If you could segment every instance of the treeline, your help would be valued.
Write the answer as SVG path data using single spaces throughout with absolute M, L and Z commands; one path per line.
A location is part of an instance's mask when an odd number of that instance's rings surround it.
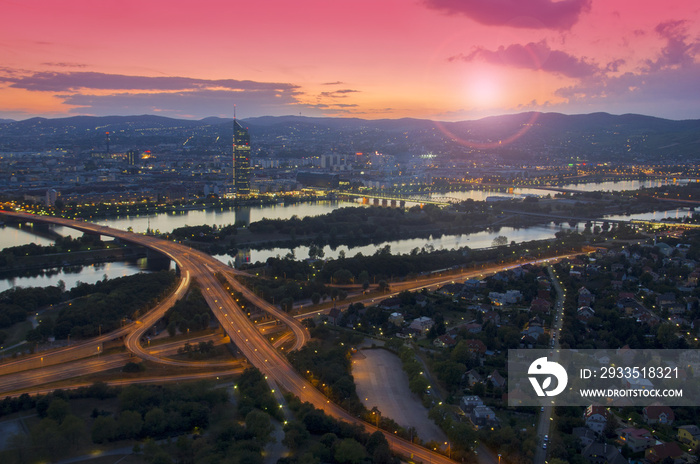
M 282 443 L 290 449 L 290 455 L 279 460 L 277 464 L 305 464 L 322 462 L 326 463 L 355 464 L 370 462 L 377 464 L 397 464 L 400 460 L 392 455 L 389 443 L 381 432 L 367 433 L 361 426 L 349 424 L 335 419 L 329 416 L 309 403 L 303 403 L 296 397 L 288 395 L 287 402 L 295 417 L 284 426 L 285 436 Z
M 371 283 L 392 278 L 398 279 L 430 272 L 468 267 L 472 268 L 489 263 L 495 263 L 516 258 L 537 258 L 581 249 L 586 239 L 578 233 L 562 233 L 554 240 L 539 240 L 486 249 L 473 250 L 467 247 L 450 250 L 414 249 L 408 254 L 392 254 L 390 245 L 377 249 L 373 255 L 365 256 L 359 253 L 353 257 L 342 256 L 336 259 L 330 259 L 324 262 L 297 261 L 291 256 L 280 258 L 268 258 L 263 269 L 258 265 L 246 266 L 250 270 L 260 270 L 268 278 L 293 278 L 299 280 L 309 280 L 312 276 L 324 283 L 349 283 L 353 281 L 357 284 Z
M 280 305 L 283 310 L 287 311 L 291 310 L 294 301 L 305 299 L 314 298 L 314 295 L 327 295 L 334 291 L 337 293 L 337 289 L 328 289 L 320 280 L 316 279 L 308 280 L 306 275 L 293 275 L 294 280 L 290 279 L 267 279 L 256 277 L 246 277 L 241 279 L 244 284 L 268 302 L 273 302 Z
M 207 428 L 215 412 L 228 404 L 228 396 L 225 390 L 204 382 L 173 386 L 135 385 L 124 387 L 110 387 L 103 383 L 98 383 L 72 391 L 57 390 L 50 394 L 33 398 L 26 394 L 16 398 L 7 397 L 0 405 L 0 415 L 34 410 L 40 420 L 30 427 L 29 434 L 20 433 L 9 438 L 9 446 L 0 453 L 0 461 L 4 463 L 16 463 L 60 460 L 90 445 L 124 440 L 159 439 L 190 433 Z M 76 404 L 77 400 L 92 400 L 94 407 L 88 416 L 84 406 Z M 160 454 L 157 446 L 148 462 L 173 462 L 170 458 L 165 461 L 156 461 L 155 455 Z M 144 448 L 154 448 L 152 442 Z
M 178 300 L 163 318 L 170 336 L 174 336 L 177 331 L 184 333 L 190 330 L 203 330 L 207 328 L 211 320 L 211 311 L 201 291 L 201 289 L 197 284 L 193 284 L 184 298 Z
M 320 216 L 300 218 L 294 216 L 289 219 L 264 219 L 250 224 L 249 229 L 256 234 L 280 234 L 289 236 L 289 241 L 283 242 L 292 247 L 305 243 L 322 247 L 327 244 L 333 247 L 343 244 L 353 246 L 412 237 L 433 235 L 437 233 L 464 233 L 477 230 L 476 225 L 482 222 L 485 227 L 488 216 L 480 205 L 464 205 L 458 213 L 441 208 L 435 205 L 424 205 L 423 207 L 415 206 L 409 209 L 382 207 L 344 207 Z M 269 245 L 281 246 L 279 240 Z
M 168 238 L 174 238 L 180 240 L 189 240 L 201 242 L 212 242 L 220 240 L 224 240 L 231 236 L 236 235 L 237 231 L 237 226 L 233 225 L 228 225 L 220 227 L 204 224 L 205 225 L 187 226 L 174 229 L 169 235 Z
M 69 291 L 62 293 L 61 298 L 70 301 L 62 306 L 55 318 L 51 313 L 44 316 L 37 328 L 30 330 L 27 335 L 27 341 L 42 342 L 52 336 L 58 339 L 64 339 L 69 336 L 74 339 L 90 338 L 115 329 L 129 320 L 134 319 L 151 308 L 172 289 L 176 282 L 176 275 L 169 270 L 152 273 L 144 273 L 100 281 L 94 284 L 81 283 Z M 41 289 L 25 289 L 37 294 Z
M 301 373 L 317 388 L 333 401 L 340 405 L 353 414 L 359 414 L 365 410 L 357 395 L 354 380 L 351 373 L 350 351 L 352 346 L 362 340 L 362 335 L 343 332 L 332 332 L 322 325 L 312 329 L 311 334 L 316 340 L 306 344 L 302 349 L 288 354 L 288 358 L 297 371 Z
M 158 445 L 149 440 L 143 447 L 143 456 L 145 461 L 150 464 L 175 462 L 183 464 L 208 463 L 238 463 L 263 464 L 263 451 L 274 429 L 271 419 L 284 420 L 279 404 L 275 399 L 263 375 L 256 368 L 249 368 L 238 378 L 235 388 L 237 395 L 237 407 L 227 402 L 222 402 L 216 405 L 216 410 L 210 410 L 209 427 L 203 430 L 196 428 L 186 435 L 180 435 L 175 442 Z M 223 396 L 225 390 L 219 389 Z
M 28 288 L 16 287 L 0 293 L 0 328 L 7 328 L 17 323 L 25 321 L 28 315 L 40 308 L 61 302 L 64 297 L 64 288 L 60 286 L 55 286 Z
M 88 248 L 93 249 L 101 249 L 105 248 L 105 243 L 100 240 L 98 236 L 84 235 L 75 239 L 70 236 L 64 237 L 58 237 L 53 245 L 39 245 L 34 243 L 6 248 L 0 250 L 0 267 L 10 266 L 14 264 L 18 258 L 29 256 L 37 256 L 83 250 Z
M 211 382 L 199 382 L 173 386 L 135 385 L 124 387 L 110 387 L 102 383 L 69 391 L 57 390 L 48 395 L 33 397 L 25 395 L 0 401 L 0 416 L 14 413 L 35 411 L 39 419 L 29 421 L 30 434 L 21 433 L 10 437 L 6 449 L 0 451 L 0 462 L 10 464 L 41 461 L 55 461 L 92 452 L 96 445 L 133 448 L 133 453 L 142 454 L 144 462 L 150 464 L 177 463 L 181 464 L 243 462 L 251 464 L 263 464 L 263 449 L 274 429 L 271 419 L 284 420 L 283 414 L 263 375 L 254 368 L 249 368 L 237 379 L 234 389 L 220 388 Z M 236 405 L 229 400 L 229 391 L 236 392 Z M 85 400 L 91 400 L 86 408 Z

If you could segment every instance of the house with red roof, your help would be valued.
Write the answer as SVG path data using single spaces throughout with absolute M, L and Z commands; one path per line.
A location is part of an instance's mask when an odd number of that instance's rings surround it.
M 671 425 L 675 419 L 674 411 L 670 407 L 662 405 L 658 403 L 651 404 L 643 409 L 643 416 L 646 423 L 651 425 L 660 424 Z

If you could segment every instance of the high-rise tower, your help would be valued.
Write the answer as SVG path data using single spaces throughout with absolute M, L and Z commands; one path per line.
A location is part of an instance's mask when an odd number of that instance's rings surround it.
M 250 192 L 250 138 L 248 129 L 243 127 L 234 116 L 233 152 L 233 184 L 236 195 L 248 195 Z

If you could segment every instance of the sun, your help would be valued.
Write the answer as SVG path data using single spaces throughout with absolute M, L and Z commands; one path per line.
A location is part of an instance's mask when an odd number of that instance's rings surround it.
M 498 104 L 502 98 L 502 86 L 500 80 L 496 74 L 492 73 L 475 73 L 467 79 L 466 91 L 468 102 L 475 107 L 482 108 L 487 108 Z

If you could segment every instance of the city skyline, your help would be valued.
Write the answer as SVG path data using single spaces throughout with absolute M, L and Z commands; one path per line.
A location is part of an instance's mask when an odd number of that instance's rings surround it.
M 4 3 L 7 24 L 0 33 L 0 118 L 17 119 L 46 116 L 154 114 L 178 118 L 231 117 L 236 103 L 240 117 L 287 115 L 357 117 L 369 119 L 410 117 L 440 120 L 461 120 L 524 111 L 636 113 L 673 119 L 700 119 L 700 21 L 700 5 L 692 1 L 646 2 L 587 0 L 474 1 L 440 0 L 331 3 L 309 0 L 298 2 L 200 2 L 195 9 L 190 2 L 92 2 L 73 0 L 59 3 L 39 0 Z

